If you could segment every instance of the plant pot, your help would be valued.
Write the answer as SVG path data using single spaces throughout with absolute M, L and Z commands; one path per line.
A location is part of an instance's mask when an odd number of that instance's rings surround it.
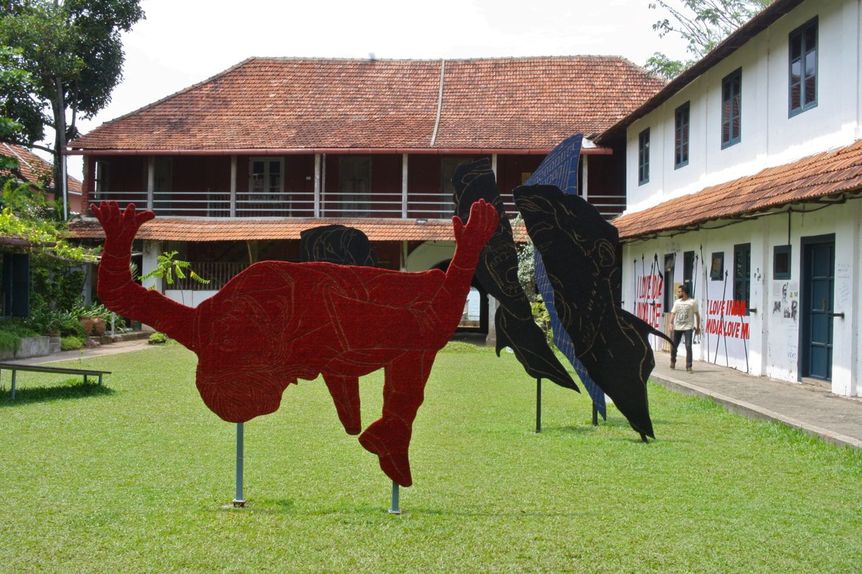
M 105 332 L 106 328 L 105 321 L 99 317 L 81 317 L 79 320 L 87 335 L 101 337 Z

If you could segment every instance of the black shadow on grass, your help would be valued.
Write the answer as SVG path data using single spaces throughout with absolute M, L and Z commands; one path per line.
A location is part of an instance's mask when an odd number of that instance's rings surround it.
M 15 401 L 11 400 L 11 388 L 0 387 L 0 408 L 5 408 L 19 406 L 34 403 L 48 402 L 58 400 L 78 399 L 87 397 L 111 395 L 117 392 L 101 384 L 77 382 L 73 384 L 64 383 L 59 385 L 17 388 Z

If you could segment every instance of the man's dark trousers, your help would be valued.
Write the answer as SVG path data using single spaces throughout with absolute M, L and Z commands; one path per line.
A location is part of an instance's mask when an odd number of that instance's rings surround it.
M 673 330 L 673 343 L 671 349 L 671 365 L 675 366 L 677 355 L 677 350 L 682 338 L 685 337 L 686 359 L 686 368 L 691 370 L 693 358 L 692 346 L 692 329 L 686 330 Z

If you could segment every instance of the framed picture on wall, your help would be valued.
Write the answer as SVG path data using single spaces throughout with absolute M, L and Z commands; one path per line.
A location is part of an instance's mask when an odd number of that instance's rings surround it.
M 724 252 L 714 252 L 711 256 L 710 279 L 713 280 L 722 280 L 724 277 Z

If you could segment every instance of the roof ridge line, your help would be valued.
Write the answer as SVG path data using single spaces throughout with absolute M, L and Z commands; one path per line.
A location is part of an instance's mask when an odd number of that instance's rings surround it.
M 408 58 L 383 58 L 377 57 L 373 59 L 356 57 L 313 57 L 291 56 L 269 56 L 251 57 L 246 60 L 256 60 L 276 62 L 326 62 L 330 61 L 343 62 L 406 62 L 433 63 L 443 60 L 451 62 L 498 61 L 556 60 L 589 59 L 604 59 L 625 61 L 634 65 L 629 59 L 624 56 L 616 54 L 571 54 L 567 55 L 548 55 L 514 56 L 468 57 L 454 58 L 450 57 Z
M 20 149 L 26 149 L 25 147 L 18 144 L 12 144 L 7 142 L 3 142 L 3 143 L 11 154 L 13 154 L 17 160 L 21 163 L 25 164 L 28 168 L 32 169 L 33 167 L 31 163 L 21 155 Z
M 440 72 L 439 79 L 438 98 L 436 116 L 435 122 L 429 147 L 433 148 L 435 146 L 442 113 L 445 76 L 445 66 L 446 60 L 441 58 L 440 63 Z

